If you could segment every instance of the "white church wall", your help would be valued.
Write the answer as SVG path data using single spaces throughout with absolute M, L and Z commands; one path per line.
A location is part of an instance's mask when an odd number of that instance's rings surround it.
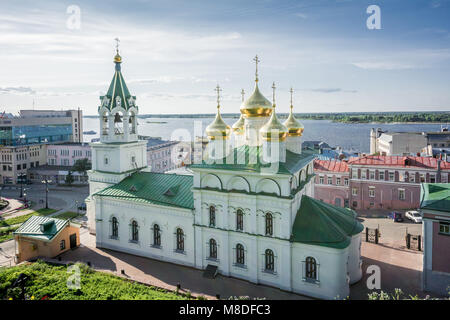
M 352 237 L 351 244 L 349 248 L 349 252 L 348 269 L 350 280 L 350 284 L 357 283 L 362 277 L 362 270 L 361 249 L 361 238 L 362 236 L 360 232 Z
M 334 298 L 345 299 L 349 294 L 349 288 L 347 272 L 348 248 L 342 249 L 338 249 L 295 243 L 293 244 L 292 265 L 292 288 L 294 292 L 324 299 L 336 299 Z M 313 257 L 317 263 L 317 282 L 311 282 L 303 280 L 305 276 L 305 261 L 307 257 Z
M 106 248 L 175 263 L 191 266 L 195 266 L 194 255 L 194 232 L 192 210 L 170 207 L 130 203 L 126 201 L 116 200 L 103 198 L 97 208 L 99 214 L 97 214 L 97 225 L 97 234 L 96 239 L 98 247 Z M 184 253 L 176 252 L 176 228 L 181 228 L 184 233 Z M 157 248 L 153 246 L 153 227 L 156 222 L 161 229 L 161 247 Z M 119 235 L 118 239 L 111 239 L 111 220 L 114 215 L 119 221 Z M 138 242 L 131 241 L 131 224 L 132 220 L 136 220 L 139 227 L 139 238 Z

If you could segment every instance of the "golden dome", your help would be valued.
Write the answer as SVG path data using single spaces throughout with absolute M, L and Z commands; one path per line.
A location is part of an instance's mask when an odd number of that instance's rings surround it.
M 304 130 L 304 126 L 297 120 L 293 114 L 292 110 L 293 106 L 291 104 L 291 110 L 289 116 L 285 122 L 283 123 L 288 129 L 288 136 L 302 136 L 302 134 Z
M 273 112 L 270 119 L 269 120 L 260 130 L 263 139 L 268 141 L 275 140 L 284 141 L 288 133 L 288 128 L 278 120 L 278 119 L 275 112 Z M 278 136 L 277 138 L 275 137 Z
M 273 140 L 284 141 L 288 133 L 288 128 L 278 120 L 275 111 L 275 82 L 272 87 L 274 91 L 273 96 L 273 111 L 271 116 L 267 123 L 259 130 L 261 134 L 263 139 L 269 141 Z
M 212 140 L 219 139 L 228 139 L 228 138 L 230 134 L 231 130 L 230 126 L 225 123 L 220 114 L 220 92 L 221 90 L 218 84 L 216 88 L 217 94 L 217 113 L 214 121 L 208 126 L 207 126 L 205 131 L 208 138 Z
M 239 119 L 236 123 L 233 124 L 232 129 L 233 133 L 237 134 L 238 135 L 244 134 L 244 126 L 245 120 L 243 115 L 241 114 L 240 118 Z
M 261 94 L 259 90 L 257 80 L 256 82 L 254 91 L 250 97 L 246 101 L 241 104 L 240 110 L 243 115 L 247 117 L 267 117 L 272 113 L 273 109 L 271 102 Z
M 294 137 L 297 136 L 302 136 L 303 130 L 304 132 L 304 126 L 297 120 L 293 114 L 293 88 L 290 89 L 291 97 L 290 114 L 286 121 L 283 123 L 288 129 L 288 136 Z

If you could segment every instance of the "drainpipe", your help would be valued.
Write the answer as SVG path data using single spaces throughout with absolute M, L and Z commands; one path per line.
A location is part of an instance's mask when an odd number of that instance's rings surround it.
M 441 164 L 442 154 L 440 155 L 441 159 L 438 159 L 437 162 L 437 169 L 436 182 L 439 183 L 441 182 Z

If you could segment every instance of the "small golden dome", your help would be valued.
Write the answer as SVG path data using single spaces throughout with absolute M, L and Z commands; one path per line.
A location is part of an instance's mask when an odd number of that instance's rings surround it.
M 272 86 L 273 90 L 273 111 L 271 116 L 267 123 L 260 129 L 260 133 L 263 139 L 269 141 L 276 140 L 280 141 L 284 141 L 288 133 L 287 127 L 280 122 L 277 117 L 275 111 L 275 84 L 274 82 Z
M 210 125 L 206 127 L 206 131 L 205 129 L 206 134 L 210 140 L 223 139 L 228 139 L 230 134 L 231 130 L 230 126 L 225 123 L 220 114 L 220 92 L 221 90 L 218 84 L 215 89 L 217 93 L 217 113 L 215 119 Z
M 243 115 L 247 117 L 265 117 L 270 116 L 273 110 L 272 104 L 268 99 L 263 96 L 259 90 L 257 80 L 256 82 L 254 91 L 250 97 L 241 105 L 240 110 Z
M 283 124 L 288 128 L 288 136 L 294 137 L 299 136 L 297 137 L 302 136 L 302 134 L 304 130 L 304 126 L 297 120 L 293 114 L 293 89 L 292 86 L 290 90 L 291 98 L 290 113 L 288 118 L 287 119 Z
M 275 111 L 274 111 L 271 116 L 269 120 L 260 130 L 263 139 L 269 141 L 273 140 L 284 141 L 288 133 L 288 128 L 279 121 L 276 115 Z
M 291 104 L 291 110 L 288 118 L 287 119 L 283 124 L 288 128 L 288 136 L 293 136 L 291 137 L 298 136 L 302 136 L 303 130 L 304 132 L 304 128 L 303 124 L 298 121 L 293 114 L 292 110 L 293 108 Z
M 233 133 L 237 135 L 241 135 L 244 134 L 244 128 L 245 120 L 243 115 L 241 114 L 240 118 L 239 119 L 236 123 L 233 124 L 232 129 Z

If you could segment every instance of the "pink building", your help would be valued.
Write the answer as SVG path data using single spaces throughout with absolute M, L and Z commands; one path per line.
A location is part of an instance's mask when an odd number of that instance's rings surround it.
M 450 163 L 448 162 L 429 157 L 391 156 L 366 156 L 364 157 L 354 158 L 349 160 L 348 164 L 350 172 L 350 186 L 349 202 L 351 207 L 355 209 L 403 209 L 418 208 L 420 204 L 420 183 L 430 183 L 441 182 L 448 183 L 450 180 Z
M 314 165 L 314 172 L 316 173 L 315 190 L 314 192 L 315 198 L 334 205 L 342 207 L 348 207 L 349 199 L 349 169 L 346 161 L 330 160 L 315 160 Z
M 421 202 L 420 207 L 423 218 L 423 235 L 424 251 L 423 262 L 422 287 L 424 291 L 430 291 L 448 297 L 448 292 L 450 292 L 450 183 L 437 183 L 435 184 L 422 184 L 421 191 Z
M 76 161 L 86 158 L 91 162 L 91 148 L 88 143 L 62 143 L 60 144 L 53 144 L 47 146 L 47 164 L 51 166 L 73 166 Z

